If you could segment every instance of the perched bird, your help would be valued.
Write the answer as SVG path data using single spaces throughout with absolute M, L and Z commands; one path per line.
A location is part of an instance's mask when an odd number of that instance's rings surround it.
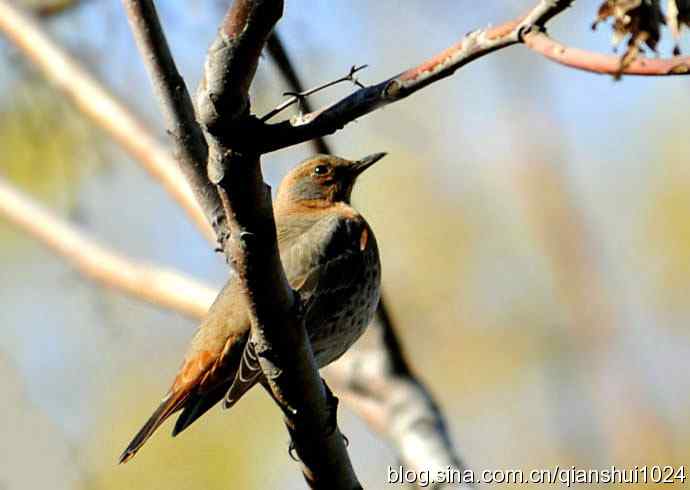
M 350 196 L 357 177 L 386 154 L 379 153 L 355 161 L 324 155 L 318 155 L 301 163 L 288 174 L 280 185 L 274 205 L 279 249 L 288 281 L 299 294 L 307 330 L 317 365 L 321 368 L 339 358 L 361 335 L 373 316 L 380 297 L 380 265 L 377 245 L 373 232 L 365 220 L 350 204 Z M 250 320 L 246 303 L 237 276 L 233 275 L 221 291 L 195 334 L 182 365 L 169 391 L 157 409 L 133 439 L 120 458 L 121 463 L 130 460 L 151 435 L 170 415 L 181 410 L 173 430 L 174 437 L 222 399 L 226 408 L 230 407 L 251 387 L 264 380 L 250 337 Z

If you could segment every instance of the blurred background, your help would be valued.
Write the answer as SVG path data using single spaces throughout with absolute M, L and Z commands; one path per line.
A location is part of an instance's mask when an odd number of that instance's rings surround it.
M 354 198 L 376 232 L 382 251 L 385 287 L 398 330 L 414 368 L 440 401 L 463 460 L 474 470 L 563 467 L 597 468 L 690 462 L 690 151 L 687 79 L 626 78 L 622 81 L 563 68 L 517 46 L 482 59 L 404 101 L 371 114 L 328 139 L 338 155 L 354 158 L 380 150 L 390 156 L 363 178 Z M 164 426 L 129 465 L 116 466 L 118 455 L 167 390 L 196 324 L 88 282 L 55 254 L 0 219 L 0 489 L 149 489 L 304 488 L 298 468 L 287 456 L 287 435 L 276 407 L 257 389 L 230 412 L 215 410 L 173 441 Z M 161 187 L 52 88 L 11 45 L 0 38 L 0 174 L 53 211 L 87 229 L 97 239 L 134 258 L 173 267 L 220 289 L 228 270 Z M 365 83 L 378 82 L 433 55 L 472 29 L 512 18 L 532 6 L 533 0 L 447 1 L 399 1 L 289 1 L 278 29 L 307 87 L 340 77 L 354 64 L 370 64 L 358 77 Z M 91 0 L 42 22 L 48 30 L 165 140 L 162 122 L 118 0 Z M 204 55 L 227 1 L 156 2 L 178 64 L 191 87 L 198 83 Z M 344 407 L 340 417 L 360 479 L 369 488 L 384 488 L 388 465 L 398 464 L 388 445 Z M 610 53 L 610 27 L 589 30 L 600 1 L 582 0 L 552 23 L 550 32 L 565 43 Z M 264 57 L 253 91 L 256 112 L 264 113 L 279 103 L 286 88 L 269 57 Z M 274 188 L 289 168 L 312 151 L 307 144 L 266 156 L 264 173 Z M 345 95 L 353 89 L 345 84 L 312 97 L 317 107 Z M 671 42 L 663 42 L 659 52 L 670 56 Z

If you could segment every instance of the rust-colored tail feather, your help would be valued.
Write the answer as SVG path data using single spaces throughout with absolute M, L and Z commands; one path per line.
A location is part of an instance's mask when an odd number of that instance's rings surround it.
M 131 459 L 155 431 L 168 417 L 181 408 L 186 398 L 185 394 L 182 396 L 171 393 L 162 401 L 160 405 L 144 425 L 134 437 L 120 457 L 118 462 L 121 464 L 125 463 Z

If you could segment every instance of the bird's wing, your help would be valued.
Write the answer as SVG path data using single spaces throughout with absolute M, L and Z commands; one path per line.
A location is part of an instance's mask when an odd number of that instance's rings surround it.
M 300 293 L 301 300 L 306 302 L 307 308 L 316 291 L 325 291 L 336 292 L 340 289 L 348 288 L 361 274 L 361 268 L 364 264 L 361 258 L 364 250 L 373 243 L 370 239 L 370 231 L 365 221 L 358 215 L 351 216 L 331 215 L 318 221 L 307 231 L 294 240 L 281 257 L 289 284 Z M 233 383 L 224 399 L 224 407 L 229 409 L 250 388 L 262 380 L 262 373 L 253 342 L 249 341 L 246 345 Z
M 255 349 L 254 343 L 251 340 L 246 343 L 241 359 L 239 367 L 236 372 L 234 380 L 228 390 L 223 400 L 223 408 L 227 409 L 233 406 L 241 397 L 245 393 L 258 382 L 259 382 L 262 376 L 262 372 Z
M 321 292 L 330 291 L 336 292 L 350 287 L 361 275 L 361 267 L 365 266 L 362 259 L 364 251 L 375 243 L 370 228 L 360 215 L 346 215 L 338 214 L 326 217 L 315 224 L 295 241 L 282 257 L 288 279 L 292 287 L 300 292 L 302 299 L 308 301 L 317 290 Z

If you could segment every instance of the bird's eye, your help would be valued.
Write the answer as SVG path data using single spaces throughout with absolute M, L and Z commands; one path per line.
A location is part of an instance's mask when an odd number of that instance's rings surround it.
M 314 168 L 314 175 L 318 176 L 327 174 L 330 168 L 326 165 L 319 165 Z

